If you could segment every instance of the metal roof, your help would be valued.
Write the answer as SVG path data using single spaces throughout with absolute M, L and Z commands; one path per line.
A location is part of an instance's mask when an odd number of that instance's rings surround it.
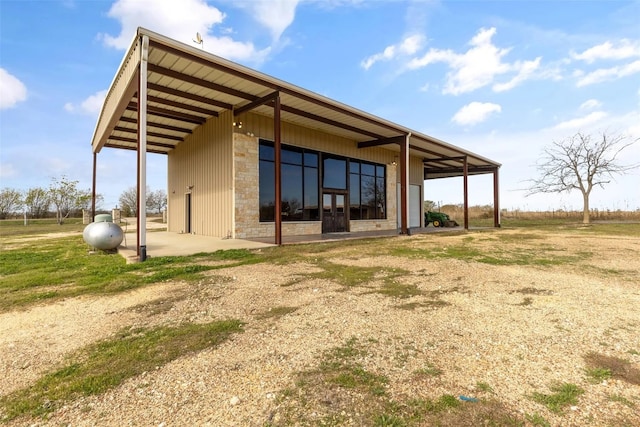
M 435 138 L 386 120 L 307 90 L 142 28 L 138 28 L 137 33 L 111 85 L 97 123 L 92 142 L 93 153 L 97 153 L 104 147 L 135 150 L 137 146 L 137 133 L 138 79 L 142 34 L 149 37 L 148 65 L 147 152 L 167 154 L 210 117 L 217 116 L 224 110 L 232 110 L 237 114 L 249 109 L 256 113 L 271 117 L 275 114 L 271 97 L 277 91 L 281 101 L 281 120 L 343 137 L 358 142 L 360 147 L 381 146 L 399 152 L 397 141 L 409 134 L 410 155 L 424 158 L 425 179 L 463 175 L 462 159 L 466 157 L 469 175 L 488 173 L 500 167 L 498 163 Z

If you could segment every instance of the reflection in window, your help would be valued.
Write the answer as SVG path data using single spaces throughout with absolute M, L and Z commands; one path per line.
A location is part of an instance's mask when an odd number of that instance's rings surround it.
M 370 219 L 386 219 L 386 166 L 342 158 L 325 157 L 322 162 L 323 170 L 322 187 L 348 191 L 348 199 L 342 194 L 341 204 L 347 209 L 351 220 Z M 283 145 L 281 155 L 281 176 L 282 180 L 281 207 L 281 217 L 283 221 L 316 221 L 320 219 L 320 178 L 319 171 L 320 157 L 319 152 Z M 259 185 L 260 221 L 275 221 L 275 154 L 272 142 L 261 140 L 259 148 Z M 348 200 L 348 206 L 343 204 Z
M 349 198 L 350 220 L 367 219 L 382 219 L 386 218 L 386 186 L 385 167 L 380 165 L 375 165 L 367 163 L 350 160 L 350 172 Z
M 327 158 L 323 160 L 323 188 L 342 189 L 346 189 L 347 176 L 346 169 L 347 163 L 345 159 Z
M 319 220 L 318 177 L 318 153 L 292 147 L 283 146 L 281 150 L 281 217 L 283 221 Z M 261 141 L 259 152 L 260 157 L 259 184 L 260 221 L 275 221 L 275 160 L 273 144 L 265 141 Z

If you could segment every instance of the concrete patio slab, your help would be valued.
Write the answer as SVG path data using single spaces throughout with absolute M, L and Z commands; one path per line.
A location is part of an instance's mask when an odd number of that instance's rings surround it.
M 146 236 L 147 257 L 176 256 L 182 256 L 191 255 L 204 252 L 214 252 L 219 250 L 242 249 L 255 249 L 273 246 L 273 244 L 239 239 L 221 239 L 223 238 L 188 234 L 182 234 L 164 231 L 147 231 Z M 137 261 L 136 232 L 125 233 L 123 242 L 118 248 L 118 252 L 129 261 Z

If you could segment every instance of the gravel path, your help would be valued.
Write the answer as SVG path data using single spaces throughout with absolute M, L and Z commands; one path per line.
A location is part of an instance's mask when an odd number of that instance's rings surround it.
M 601 238 L 558 233 L 536 242 L 554 253 L 598 252 L 588 260 L 559 266 L 494 265 L 451 259 L 402 258 L 385 255 L 373 257 L 345 251 L 322 252 L 334 262 L 361 267 L 402 268 L 409 272 L 397 281 L 416 285 L 423 295 L 400 299 L 373 292 L 381 286 L 379 281 L 348 289 L 330 281 L 305 276 L 319 269 L 312 264 L 298 263 L 283 266 L 262 264 L 218 270 L 197 284 L 163 283 L 118 296 L 77 298 L 0 315 L 0 396 L 29 385 L 45 372 L 57 366 L 67 354 L 93 341 L 106 338 L 125 326 L 207 321 L 234 318 L 245 321 L 245 332 L 237 334 L 217 348 L 182 358 L 129 380 L 105 394 L 76 400 L 51 415 L 49 419 L 16 420 L 13 425 L 263 426 L 270 420 L 277 423 L 283 390 L 295 386 L 298 372 L 316 368 L 322 353 L 353 338 L 369 346 L 372 354 L 361 361 L 364 367 L 388 376 L 387 393 L 397 400 L 419 397 L 434 399 L 443 394 L 464 395 L 497 400 L 516 415 L 539 413 L 553 425 L 640 425 L 640 385 L 614 378 L 594 385 L 586 378 L 584 357 L 590 351 L 627 360 L 640 369 L 640 239 L 627 237 Z M 556 415 L 528 397 L 535 392 L 547 393 L 554 382 L 574 382 L 586 391 L 577 404 Z M 518 237 L 518 231 L 473 234 L 475 244 L 488 247 L 499 244 L 495 235 Z M 435 378 L 416 379 L 415 372 L 427 366 L 435 366 L 443 373 Z M 462 245 L 470 235 L 437 236 L 439 244 Z M 408 248 L 428 245 L 432 236 L 403 237 Z M 269 310 L 283 305 L 296 310 L 281 317 L 268 317 Z M 153 302 L 166 301 L 172 308 L 153 312 Z M 357 415 L 347 413 L 345 419 L 358 426 Z M 480 388 L 478 384 L 490 385 L 490 391 Z

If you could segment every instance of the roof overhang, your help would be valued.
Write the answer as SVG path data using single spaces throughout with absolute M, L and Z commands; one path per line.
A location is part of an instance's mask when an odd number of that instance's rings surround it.
M 137 150 L 138 75 L 141 56 L 141 39 L 143 35 L 149 37 L 148 65 L 147 152 L 168 154 L 201 124 L 227 110 L 232 110 L 237 115 L 249 110 L 273 118 L 275 95 L 280 97 L 282 121 L 340 136 L 356 142 L 361 150 L 380 145 L 397 152 L 409 134 L 409 153 L 424 158 L 425 179 L 460 176 L 464 173 L 463 163 L 466 158 L 468 175 L 492 172 L 500 167 L 498 163 L 440 140 L 378 117 L 209 53 L 139 27 L 137 33 L 121 64 L 108 92 L 93 135 L 92 148 L 94 153 L 100 152 L 103 147 Z

